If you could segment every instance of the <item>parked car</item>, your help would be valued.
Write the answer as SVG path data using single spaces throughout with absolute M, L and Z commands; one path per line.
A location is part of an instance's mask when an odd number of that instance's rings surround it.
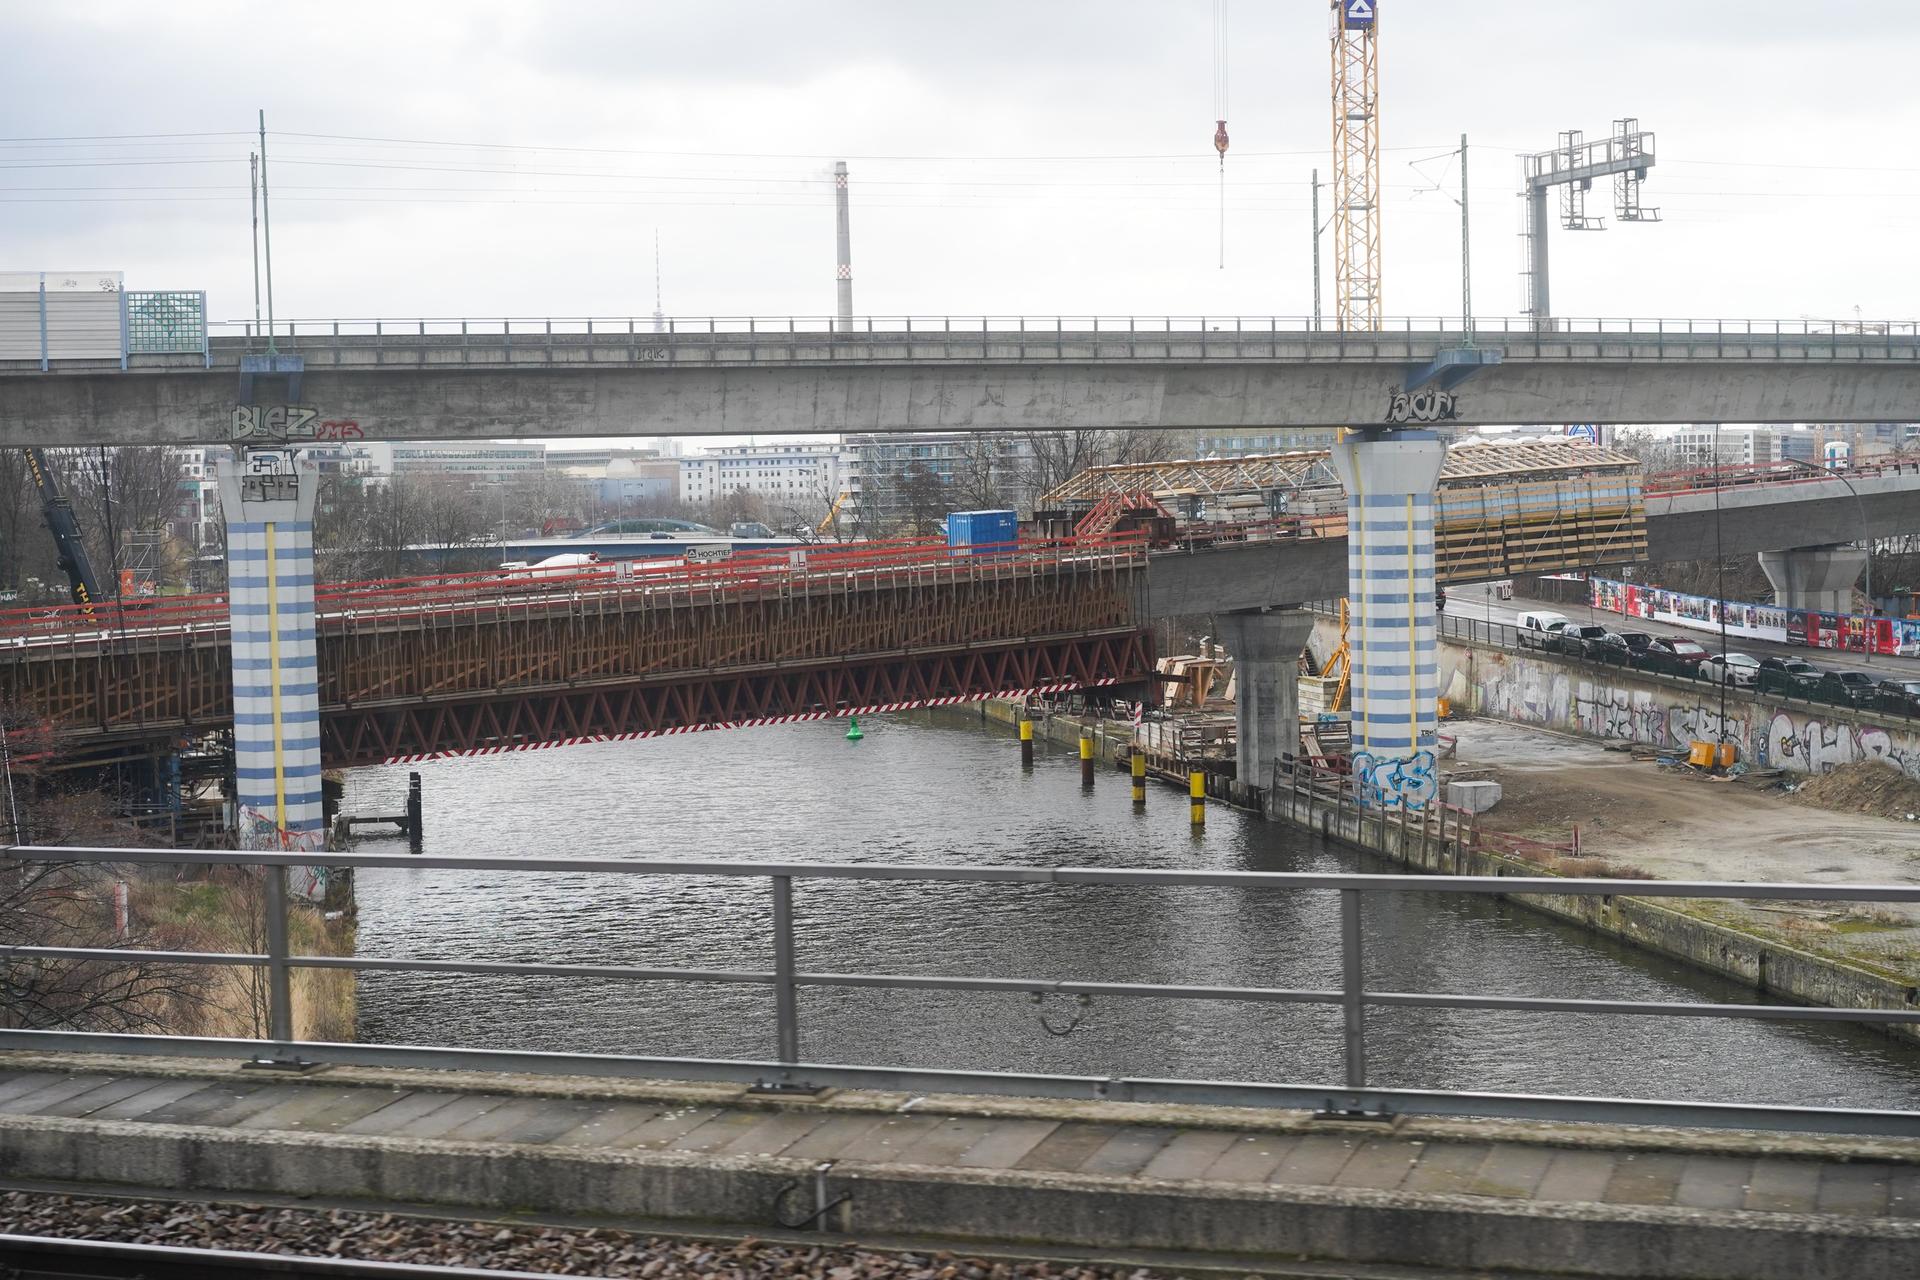
M 1584 643 L 1585 656 L 1592 660 L 1617 665 L 1629 665 L 1635 653 L 1622 634 L 1604 631 L 1597 637 L 1587 639 Z
M 1920 716 L 1920 680 L 1883 680 L 1876 687 L 1874 706 L 1878 709 L 1905 716 Z
M 1606 634 L 1605 628 L 1596 625 L 1567 623 L 1546 634 L 1543 640 L 1543 647 L 1570 657 L 1584 658 L 1589 656 L 1588 644 Z
M 1517 624 L 1520 644 L 1536 647 L 1549 647 L 1549 638 L 1552 634 L 1569 625 L 1570 620 L 1563 614 L 1551 611 L 1523 611 L 1518 615 Z
M 1794 694 L 1803 694 L 1816 684 L 1823 673 L 1821 669 L 1806 661 L 1795 658 L 1768 657 L 1761 660 L 1758 685 L 1761 690 Z
M 1654 670 L 1691 676 L 1697 674 L 1698 665 L 1708 657 L 1707 651 L 1697 643 L 1688 639 L 1673 637 L 1655 637 L 1642 657 L 1640 665 Z
M 1729 653 L 1722 655 L 1712 655 L 1699 665 L 1700 678 L 1742 686 L 1754 686 L 1759 683 L 1760 661 L 1748 655 L 1737 653 Z
M 1619 633 L 1621 639 L 1633 653 L 1638 654 L 1646 652 L 1656 638 L 1649 633 L 1637 631 L 1624 631 Z
M 1871 674 L 1855 671 L 1826 671 L 1812 688 L 1811 695 L 1819 700 L 1837 704 L 1863 705 L 1873 700 L 1876 692 L 1876 682 Z

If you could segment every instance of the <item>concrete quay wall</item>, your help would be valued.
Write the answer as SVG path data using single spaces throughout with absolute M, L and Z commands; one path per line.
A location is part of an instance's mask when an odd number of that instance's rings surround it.
M 1441 643 L 1442 691 L 1479 715 L 1609 740 L 1683 745 L 1691 737 L 1715 738 L 1718 731 L 1718 691 L 1682 689 L 1633 672 L 1592 673 L 1551 659 Z M 1546 897 L 1530 895 L 1512 901 L 1795 1002 L 1830 1007 L 1913 1011 L 1920 1007 L 1920 989 L 1899 978 L 1806 951 L 1779 938 L 1704 919 L 1667 900 L 1571 895 Z M 1910 730 L 1892 734 L 1867 724 L 1828 720 L 1729 691 L 1727 719 L 1729 737 L 1741 746 L 1742 758 L 1806 772 L 1857 759 L 1880 758 L 1920 777 L 1920 742 Z M 1542 874 L 1534 864 L 1457 841 L 1422 838 L 1418 822 L 1402 829 L 1396 815 L 1360 810 L 1321 797 L 1277 792 L 1268 797 L 1268 814 L 1431 873 L 1491 876 Z M 1920 1023 L 1880 1027 L 1892 1038 L 1920 1042 Z M 1316 643 L 1337 637 L 1337 623 L 1317 623 Z
M 1568 664 L 1543 654 L 1513 653 L 1442 640 L 1441 649 L 1442 696 L 1482 717 L 1561 731 L 1608 742 L 1638 742 L 1684 751 L 1690 741 L 1730 741 L 1748 766 L 1817 775 L 1844 764 L 1876 760 L 1920 780 L 1920 724 L 1840 706 L 1818 706 L 1738 689 L 1726 690 L 1724 720 L 1718 687 L 1664 679 L 1646 672 Z

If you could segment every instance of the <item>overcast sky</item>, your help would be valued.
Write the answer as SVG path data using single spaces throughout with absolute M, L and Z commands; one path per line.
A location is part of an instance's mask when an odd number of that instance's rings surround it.
M 391 0 L 300 5 L 3 0 L 6 38 L 0 42 L 0 270 L 122 268 L 131 288 L 207 288 L 216 320 L 251 314 L 247 169 L 256 109 L 268 114 L 277 313 L 280 317 L 648 315 L 654 307 L 653 233 L 663 242 L 665 309 L 674 316 L 828 314 L 834 306 L 831 162 L 845 156 L 853 169 L 855 306 L 860 314 L 1305 314 L 1311 306 L 1308 176 L 1330 173 L 1327 12 L 1320 0 L 1230 3 L 1226 267 L 1218 268 L 1212 3 L 1133 0 L 690 4 Z M 1568 316 L 1914 318 L 1920 200 L 1919 4 L 1858 0 L 1605 0 L 1382 0 L 1385 308 L 1389 316 L 1456 314 L 1459 302 L 1458 164 L 1435 156 L 1470 135 L 1475 309 L 1483 317 L 1518 312 L 1518 151 L 1549 149 L 1566 127 L 1601 135 L 1629 114 L 1658 134 L 1658 163 L 1643 193 L 1666 221 L 1552 236 L 1554 310 Z

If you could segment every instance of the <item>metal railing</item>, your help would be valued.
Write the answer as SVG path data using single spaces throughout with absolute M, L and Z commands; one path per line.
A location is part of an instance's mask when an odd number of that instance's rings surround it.
M 1441 636 L 1477 646 L 1554 660 L 1608 672 L 1626 671 L 1684 688 L 1722 690 L 1810 708 L 1839 706 L 1860 713 L 1920 722 L 1920 698 L 1879 692 L 1849 693 L 1802 682 L 1785 673 L 1762 670 L 1753 684 L 1729 683 L 1705 674 L 1697 663 L 1658 654 L 1630 653 L 1625 657 L 1597 656 L 1592 646 L 1556 632 L 1534 632 L 1511 624 L 1441 613 L 1438 628 Z M 1631 630 L 1635 619 L 1612 614 L 1613 621 L 1603 624 L 1608 631 Z M 1852 654 L 1853 650 L 1807 649 L 1808 662 L 1827 654 Z M 1311 607 L 1318 612 L 1334 615 L 1338 609 L 1323 602 Z
M 855 317 L 849 330 L 833 315 L 677 316 L 404 317 L 322 317 L 279 320 L 273 327 L 273 337 L 369 337 L 596 336 L 661 340 L 706 336 L 810 336 L 857 341 L 869 335 L 909 335 L 920 338 L 999 336 L 1175 335 L 1268 337 L 1277 335 L 1357 344 L 1464 334 L 1459 315 L 1388 317 L 1377 330 L 1342 330 L 1309 316 L 1081 315 L 876 315 Z M 1856 321 L 1661 317 L 1556 317 L 1545 331 L 1534 317 L 1475 317 L 1469 331 L 1476 336 L 1505 336 L 1528 341 L 1598 336 L 1633 338 L 1733 338 L 1771 342 L 1778 338 L 1831 337 L 1870 345 L 1889 339 L 1920 340 L 1920 320 Z M 264 340 L 264 332 L 253 320 L 232 320 L 210 325 L 215 340 Z
M 1370 892 L 1891 902 L 1920 902 L 1920 886 L 1728 883 L 1536 877 L 1379 875 L 1023 866 L 839 864 L 690 860 L 326 854 L 329 866 L 419 870 L 714 877 L 767 883 L 771 906 L 772 969 L 705 969 L 608 964 L 295 955 L 289 947 L 287 869 L 312 858 L 249 852 L 16 847 L 0 851 L 0 874 L 13 862 L 235 866 L 264 868 L 265 952 L 242 953 L 0 945 L 0 959 L 255 967 L 267 971 L 267 1036 L 261 1040 L 105 1033 L 50 1029 L 0 1030 L 0 1049 L 176 1055 L 291 1065 L 322 1063 L 725 1081 L 784 1091 L 827 1087 L 1092 1098 L 1120 1101 L 1302 1108 L 1343 1115 L 1414 1113 L 1920 1136 L 1920 1112 L 1381 1088 L 1368 1084 L 1367 1014 L 1370 1009 L 1415 1008 L 1778 1020 L 1883 1025 L 1920 1023 L 1920 1007 L 1869 1009 L 1391 991 L 1368 987 L 1361 899 Z M 796 883 L 834 881 L 1050 886 L 1066 893 L 1084 885 L 1339 894 L 1341 981 L 1337 989 L 1147 983 L 1033 975 L 1001 976 L 843 972 L 803 968 L 795 944 Z M 803 988 L 965 992 L 987 995 L 1221 1001 L 1270 1006 L 1324 1006 L 1341 1010 L 1342 1080 L 1334 1085 L 1082 1076 L 819 1063 L 801 1058 L 799 993 Z M 295 968 L 747 985 L 771 988 L 775 999 L 769 1059 L 730 1059 L 588 1054 L 432 1046 L 295 1041 L 290 975 Z

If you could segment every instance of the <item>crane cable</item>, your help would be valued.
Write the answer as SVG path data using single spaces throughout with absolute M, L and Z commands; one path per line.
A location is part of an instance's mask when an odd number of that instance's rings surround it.
M 1226 124 L 1228 97 L 1228 0 L 1213 0 L 1213 79 L 1216 126 L 1213 142 L 1219 157 L 1219 268 L 1224 269 L 1225 214 L 1224 161 L 1229 142 Z

